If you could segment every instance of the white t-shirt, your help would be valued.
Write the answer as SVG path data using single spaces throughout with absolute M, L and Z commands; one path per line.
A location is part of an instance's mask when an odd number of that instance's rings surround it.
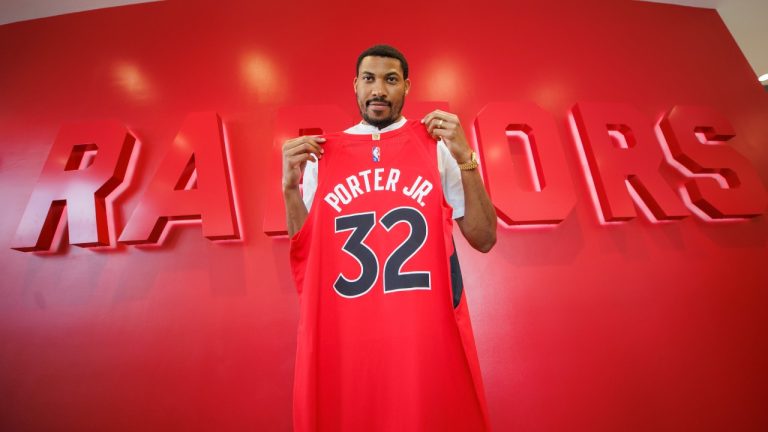
M 457 163 L 441 139 L 437 144 L 438 168 L 446 201 L 453 209 L 453 219 L 464 217 L 465 207 L 463 186 L 461 180 L 461 173 Z M 317 187 L 318 164 L 310 161 L 306 166 L 303 176 L 303 200 L 307 209 L 311 208 Z M 362 123 L 362 122 L 343 131 L 350 134 L 367 134 L 388 132 L 400 128 L 407 122 L 403 116 L 400 120 L 380 130 L 374 126 Z

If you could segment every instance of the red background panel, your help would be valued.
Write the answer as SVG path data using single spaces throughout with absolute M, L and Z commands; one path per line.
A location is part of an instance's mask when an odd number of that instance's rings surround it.
M 529 101 L 552 115 L 563 150 L 576 198 L 574 209 L 557 225 L 500 228 L 497 246 L 486 256 L 457 240 L 493 424 L 497 431 L 768 430 L 768 315 L 768 225 L 765 212 L 751 219 L 708 222 L 693 214 L 681 220 L 653 224 L 643 216 L 613 224 L 601 223 L 567 114 L 577 102 L 627 103 L 654 123 L 675 105 L 700 105 L 717 109 L 730 123 L 738 138 L 731 144 L 753 165 L 764 189 L 768 181 L 768 97 L 715 11 L 630 1 L 448 3 L 411 4 L 398 0 L 382 3 L 327 4 L 314 2 L 170 1 L 93 11 L 0 26 L 0 299 L 0 430 L 291 430 L 291 392 L 298 298 L 290 279 L 286 239 L 265 236 L 262 223 L 275 206 L 268 201 L 278 112 L 285 107 L 334 105 L 357 119 L 352 83 L 356 54 L 373 43 L 386 42 L 401 48 L 409 59 L 413 84 L 406 104 L 446 100 L 470 132 L 476 115 L 490 102 Z M 113 205 L 117 234 L 128 222 L 190 112 L 218 112 L 226 132 L 241 241 L 214 242 L 204 237 L 200 224 L 174 226 L 160 247 L 119 246 L 95 250 L 70 245 L 66 229 L 53 253 L 21 252 L 10 247 L 59 129 L 69 123 L 117 120 L 141 143 L 131 179 Z

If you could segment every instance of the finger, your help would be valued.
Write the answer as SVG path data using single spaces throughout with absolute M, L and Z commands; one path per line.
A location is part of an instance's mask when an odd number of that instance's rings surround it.
M 308 135 L 302 137 L 310 140 L 319 144 L 323 144 L 326 140 L 327 139 L 320 135 Z
M 432 130 L 436 128 L 438 126 L 440 119 L 432 115 L 431 114 L 429 119 L 425 121 L 425 124 L 429 133 L 432 133 Z
M 290 141 L 290 145 L 288 145 L 289 149 L 306 143 L 310 143 L 317 146 L 322 145 L 326 140 L 325 138 L 318 136 L 303 136 Z
M 449 126 L 445 121 L 444 119 L 440 118 L 436 118 L 431 121 L 431 131 L 433 132 L 436 130 L 444 130 L 448 128 Z
M 434 129 L 431 133 L 432 137 L 436 139 L 451 140 L 455 138 L 456 136 L 455 130 L 439 129 Z
M 434 110 L 426 115 L 421 121 L 421 123 L 427 124 L 429 122 L 438 115 L 439 110 Z
M 304 154 L 297 156 L 296 157 L 301 160 L 302 164 L 304 162 L 312 162 L 314 163 L 318 161 L 322 156 L 323 155 L 316 155 L 309 153 L 304 153 Z
M 327 139 L 322 135 L 303 135 L 289 140 L 290 141 L 313 140 L 319 140 L 324 141 Z
M 322 158 L 322 154 L 319 153 L 315 151 L 296 151 L 296 152 L 284 155 L 284 160 L 288 161 L 294 159 L 292 158 L 301 157 L 307 157 L 311 156 L 317 159 L 318 159 Z
M 431 133 L 436 129 L 445 129 L 450 130 L 455 128 L 455 124 L 448 120 L 438 117 L 434 117 L 436 118 L 431 119 L 427 125 L 428 132 Z
M 459 119 L 457 115 L 449 112 L 443 111 L 438 109 L 436 112 L 441 117 L 449 121 L 458 123 Z
M 306 136 L 307 140 L 306 142 L 311 145 L 321 153 L 324 153 L 324 149 L 320 146 L 325 143 L 326 139 L 320 136 Z
M 284 152 L 286 156 L 292 156 L 298 154 L 307 153 L 311 153 L 316 154 L 320 156 L 324 151 L 319 145 L 311 142 L 305 142 Z
M 316 147 L 316 145 L 309 143 L 305 142 L 297 145 L 291 148 L 284 150 L 284 155 L 288 157 L 293 156 L 298 154 L 309 153 L 320 154 L 320 149 Z
M 452 113 L 447 112 L 439 109 L 436 109 L 425 116 L 421 121 L 422 123 L 426 123 L 430 121 L 434 118 L 442 118 L 446 121 L 450 121 L 458 123 L 459 119 L 457 115 Z
M 430 114 L 425 115 L 423 119 L 421 119 L 421 122 L 425 124 L 430 122 L 432 119 L 440 117 L 440 110 L 435 110 L 429 113 Z
M 306 143 L 310 143 L 320 149 L 320 145 L 324 144 L 326 139 L 320 136 L 303 136 L 296 138 L 292 139 L 285 142 L 283 149 L 286 150 L 292 149 Z
M 305 162 L 317 162 L 317 157 L 309 153 L 304 153 L 299 155 L 293 156 L 288 159 L 288 166 L 291 168 L 295 168 L 299 166 Z

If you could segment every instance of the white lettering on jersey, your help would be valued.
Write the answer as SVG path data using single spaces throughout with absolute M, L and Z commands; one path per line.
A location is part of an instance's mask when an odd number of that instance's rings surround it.
M 419 175 L 413 184 L 410 188 L 407 187 L 403 188 L 403 193 L 417 201 L 422 207 L 425 206 L 423 199 L 433 188 L 432 183 L 425 179 L 420 176 Z
M 340 213 L 343 207 L 363 195 L 373 192 L 397 192 L 401 171 L 395 168 L 379 168 L 372 170 L 365 170 L 345 178 L 343 182 L 338 184 L 324 197 L 324 201 L 332 207 L 335 211 Z M 433 190 L 433 184 L 419 175 L 411 186 L 402 188 L 402 193 L 418 202 L 421 206 L 425 206 L 424 198 Z

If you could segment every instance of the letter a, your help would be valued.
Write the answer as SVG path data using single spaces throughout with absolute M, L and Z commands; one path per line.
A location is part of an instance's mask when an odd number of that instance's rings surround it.
M 159 243 L 169 221 L 182 220 L 201 220 L 204 236 L 212 240 L 231 239 L 239 238 L 238 228 L 225 147 L 222 122 L 216 113 L 194 113 L 187 117 L 165 158 L 128 222 L 120 238 L 120 243 L 135 244 L 146 244 Z M 195 171 L 197 188 L 188 188 L 186 184 L 193 183 Z

